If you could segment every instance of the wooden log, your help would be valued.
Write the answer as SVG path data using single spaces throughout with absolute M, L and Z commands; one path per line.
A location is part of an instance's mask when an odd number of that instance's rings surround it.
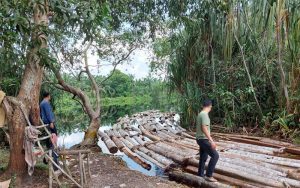
M 154 141 L 157 141 L 162 140 L 160 138 L 150 133 L 150 132 L 143 128 L 143 126 L 139 126 L 139 127 L 143 134 L 144 135 L 150 139 Z
M 122 150 L 125 155 L 126 155 L 133 160 L 138 164 L 144 168 L 148 170 L 152 169 L 151 168 L 151 165 L 148 163 L 144 161 L 139 157 L 132 152 L 126 147 L 125 146 Z
M 189 143 L 183 142 L 183 140 L 179 139 L 177 141 L 176 139 L 176 144 L 178 144 L 185 147 L 195 150 L 198 150 L 199 152 L 199 146 L 198 145 L 194 145 Z
M 178 141 L 184 144 L 190 145 L 194 147 L 199 148 L 199 146 L 196 141 L 197 140 L 192 141 L 192 142 L 187 140 L 184 138 L 185 139 L 180 139 L 180 141 Z
M 289 179 L 289 178 L 282 177 L 279 175 L 275 173 L 277 172 L 273 170 L 273 171 L 269 169 L 270 170 L 264 169 L 254 168 L 250 166 L 247 167 L 247 168 L 239 166 L 235 164 L 225 162 L 221 161 L 218 161 L 218 166 L 222 166 L 224 168 L 230 168 L 239 171 L 243 171 L 243 173 L 250 174 L 257 177 L 263 177 L 269 180 L 269 181 L 273 180 L 275 182 L 279 182 L 283 184 L 284 185 L 283 183 L 287 183 L 292 186 L 294 187 L 298 187 L 295 185 L 299 185 L 300 187 L 300 182 L 296 180 Z
M 120 139 L 116 137 L 112 137 L 112 140 L 119 149 L 120 150 L 122 150 L 123 147 L 126 147 L 124 145 Z
M 255 188 L 260 187 L 259 185 L 252 182 L 252 183 L 244 181 L 239 179 L 233 178 L 216 173 L 215 174 L 214 172 L 213 177 L 220 181 L 222 181 L 228 183 L 230 185 L 236 186 L 244 188 Z M 195 175 L 197 175 L 198 171 L 198 168 L 193 166 L 187 166 L 183 169 L 187 172 L 191 173 Z
M 132 125 L 131 129 L 139 133 L 140 134 L 142 134 L 142 131 L 139 129 L 133 126 Z
M 219 146 L 222 146 L 226 148 L 226 149 L 230 149 L 230 148 L 238 150 L 246 151 L 251 152 L 264 154 L 269 155 L 276 155 L 283 152 L 284 151 L 278 148 L 272 148 L 263 146 L 259 146 L 253 147 L 254 146 L 250 144 L 240 143 L 229 141 L 220 141 L 215 143 Z
M 104 130 L 104 131 L 107 135 L 109 137 L 115 136 L 111 130 Z
M 219 161 L 221 161 L 234 165 L 236 165 L 242 168 L 245 168 L 246 170 L 251 172 L 254 173 L 257 171 L 264 174 L 264 175 L 269 176 L 275 177 L 276 176 L 282 176 L 286 177 L 287 175 L 287 173 L 285 173 L 269 168 L 264 168 L 255 162 L 251 162 L 247 161 L 248 162 L 238 159 L 240 158 L 233 159 L 224 157 L 223 158 L 221 154 L 221 158 L 220 156 Z
M 232 159 L 226 158 L 221 156 L 219 161 L 219 165 L 221 165 L 225 167 L 227 166 L 235 169 L 244 171 L 249 173 L 254 174 L 258 176 L 262 176 L 267 177 L 270 179 L 278 180 L 278 181 L 282 182 L 286 182 L 293 186 L 300 185 L 300 181 L 296 181 L 291 179 L 287 177 L 287 173 L 286 173 L 272 169 L 273 168 L 264 168 L 263 165 L 259 164 L 258 164 L 255 162 L 252 163 L 243 161 L 238 158 Z
M 125 137 L 130 135 L 122 129 L 120 129 L 119 132 L 122 137 Z
M 231 153 L 239 155 L 245 157 L 249 157 L 257 160 L 266 162 L 274 164 L 282 165 L 296 168 L 300 168 L 300 160 L 284 158 L 281 157 L 271 156 L 255 153 L 230 149 L 231 150 L 226 150 L 225 153 Z
M 175 154 L 180 155 L 185 157 L 189 157 L 193 155 L 194 155 L 194 153 L 190 153 L 186 151 L 188 150 L 184 150 L 181 148 L 169 145 L 162 142 L 158 142 L 157 144 L 156 142 L 156 146 L 160 147 L 164 149 L 173 153 L 177 153 Z
M 227 185 L 217 182 L 211 182 L 205 181 L 205 179 L 201 177 L 193 175 L 192 174 L 175 171 L 170 171 L 169 174 L 169 178 L 176 181 L 181 182 L 188 184 L 190 184 L 194 186 L 200 187 L 217 188 L 228 188 L 232 186 Z
M 254 140 L 247 139 L 243 138 L 233 137 L 229 137 L 229 139 L 234 141 L 246 143 L 255 145 L 271 147 L 277 148 L 281 148 L 284 146 L 282 145 L 281 145 L 273 143 L 266 142 Z M 287 147 L 286 146 L 285 151 L 291 154 L 300 155 L 300 149 L 296 147 Z
M 133 137 L 136 141 L 137 142 L 141 145 L 143 146 L 146 142 L 142 140 L 143 139 L 139 136 L 133 136 Z
M 99 130 L 98 133 L 98 135 L 102 141 L 103 141 L 105 137 L 107 137 L 109 136 L 105 133 Z
M 153 132 L 157 131 L 157 129 L 155 125 L 156 124 L 151 123 L 153 122 L 149 122 L 145 124 L 143 124 L 143 127 L 149 131 L 155 131 Z
M 135 139 L 133 139 L 128 136 L 126 136 L 125 139 L 126 140 L 132 144 L 133 146 L 137 146 L 140 144 L 137 142 L 133 140 Z
M 140 156 L 146 160 L 151 162 L 157 166 L 164 169 L 167 167 L 165 165 L 159 162 L 143 152 L 138 150 L 133 151 L 138 154 Z
M 136 131 L 129 130 L 125 131 L 128 133 L 129 137 L 137 136 L 141 135 Z
M 173 125 L 175 128 L 176 129 L 180 130 L 178 131 L 186 132 L 186 129 L 178 125 L 173 124 Z
M 158 161 L 167 167 L 172 166 L 173 162 L 172 160 L 171 162 L 171 160 L 167 158 L 152 151 L 151 151 L 144 147 L 139 147 L 138 150 L 142 151 L 144 153 L 149 156 Z
M 175 134 L 173 134 L 173 133 L 166 130 L 161 130 L 161 132 L 169 136 L 174 139 L 179 138 L 179 136 Z
M 187 138 L 194 139 L 196 138 L 190 135 L 185 132 L 182 132 L 181 135 Z
M 293 171 L 289 171 L 288 173 L 288 177 L 298 180 L 300 180 L 300 173 L 295 170 Z
M 112 152 L 113 154 L 117 152 L 118 151 L 118 147 L 114 144 L 114 142 L 108 137 L 109 136 L 100 131 L 98 131 L 98 134 L 103 142 L 104 142 L 111 154 Z
M 134 146 L 132 143 L 125 139 L 121 137 L 122 138 L 119 138 L 123 143 L 124 144 L 130 149 L 132 149 Z M 128 138 L 129 138 L 129 137 L 128 136 Z
M 161 140 L 168 139 L 172 139 L 174 138 L 166 134 L 161 131 L 156 131 L 158 132 L 153 132 L 153 134 L 154 134 L 160 138 Z
M 267 143 L 269 143 L 277 145 L 276 148 L 277 146 L 280 147 L 293 147 L 293 144 L 286 142 L 276 140 L 268 138 L 260 137 L 251 136 L 247 135 L 228 134 L 224 133 L 213 133 L 213 135 L 218 135 L 216 136 L 221 135 L 227 137 L 243 138 L 246 139 L 259 141 Z
M 235 154 L 232 154 L 221 152 L 219 153 L 222 158 L 229 158 L 233 160 L 240 160 L 245 162 L 254 163 L 260 166 L 261 168 L 272 169 L 276 170 L 280 172 L 288 174 L 293 168 L 288 167 L 280 166 L 273 164 L 268 163 L 266 162 L 260 161 L 247 157 L 240 156 Z
M 165 150 L 165 149 L 152 144 L 148 145 L 146 145 L 147 148 L 161 155 L 167 157 L 165 158 L 169 158 L 176 162 L 176 163 L 183 164 L 186 159 L 185 157 L 184 159 L 184 157 L 172 152 L 168 151 Z
M 173 147 L 176 148 L 180 149 L 180 152 L 185 153 L 192 154 L 190 155 L 195 155 L 199 153 L 199 148 L 198 150 L 192 149 L 189 148 L 184 146 L 180 145 L 181 144 L 173 141 L 175 140 L 169 140 L 161 143 L 165 143 L 165 144 Z
M 284 187 L 283 183 L 272 179 L 271 180 L 262 176 L 252 175 L 254 174 L 246 172 L 243 170 L 237 170 L 230 167 L 226 167 L 222 166 L 218 161 L 215 171 L 218 173 L 226 175 L 226 176 L 235 177 L 242 179 L 246 179 L 250 181 L 256 182 L 265 185 L 275 187 Z M 186 160 L 186 164 L 198 167 L 199 160 L 197 160 L 194 158 L 189 158 Z
M 113 134 L 117 137 L 122 137 L 120 133 L 118 133 L 120 132 L 116 130 L 112 130 Z
M 156 126 L 156 130 L 165 130 L 166 128 L 159 123 L 156 123 L 155 126 Z
M 170 126 L 165 126 L 167 130 L 176 135 L 179 135 L 180 133 L 181 132 L 177 131 Z

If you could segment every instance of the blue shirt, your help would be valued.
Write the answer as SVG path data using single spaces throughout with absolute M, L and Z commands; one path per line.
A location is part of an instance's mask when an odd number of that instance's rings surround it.
M 40 104 L 40 115 L 43 122 L 43 123 L 47 124 L 54 123 L 55 119 L 54 114 L 52 110 L 52 108 L 49 102 L 50 101 L 48 101 L 44 99 Z

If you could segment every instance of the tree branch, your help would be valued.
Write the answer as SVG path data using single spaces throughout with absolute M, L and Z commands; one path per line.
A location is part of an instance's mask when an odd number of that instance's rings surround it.
M 120 64 L 129 57 L 136 48 L 135 47 L 131 47 L 133 48 L 129 49 L 128 53 L 123 56 L 122 58 L 117 61 L 118 62 L 113 63 L 114 67 L 110 75 L 105 78 L 105 79 L 101 81 L 100 85 L 101 85 L 111 77 L 115 71 L 117 66 L 118 65 Z
M 91 73 L 89 69 L 87 53 L 88 48 L 91 46 L 91 41 L 90 41 L 87 46 L 84 50 L 84 52 L 83 50 L 84 55 L 85 71 L 87 74 L 91 82 L 92 86 L 93 90 L 94 88 L 96 99 L 96 107 L 95 112 L 96 114 L 100 114 L 100 91 L 99 86 L 98 86 L 94 77 Z

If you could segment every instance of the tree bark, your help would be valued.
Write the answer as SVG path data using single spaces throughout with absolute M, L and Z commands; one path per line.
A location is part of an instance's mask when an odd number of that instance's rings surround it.
M 27 63 L 23 74 L 21 86 L 17 98 L 12 98 L 6 97 L 5 99 L 6 103 L 5 108 L 6 113 L 8 116 L 8 120 L 10 139 L 10 158 L 7 170 L 8 173 L 14 173 L 20 175 L 26 171 L 25 154 L 23 150 L 24 130 L 27 123 L 23 113 L 20 107 L 21 104 L 26 111 L 26 115 L 30 118 L 31 124 L 38 125 L 40 116 L 39 111 L 39 98 L 43 75 L 43 68 L 40 61 L 41 60 L 38 55 L 38 51 L 44 48 L 47 48 L 47 38 L 45 34 L 37 28 L 32 34 L 32 39 L 33 43 L 40 42 L 30 49 L 27 54 Z M 34 24 L 38 26 L 40 25 L 47 26 L 48 24 L 48 17 L 46 7 L 48 7 L 47 1 L 45 1 L 45 6 L 34 4 L 34 12 L 33 16 Z
M 81 144 L 83 146 L 89 146 L 93 145 L 97 143 L 97 133 L 100 126 L 100 122 L 99 122 L 98 118 L 94 118 L 96 119 L 92 119 L 90 123 L 88 128 L 85 133 L 84 139 Z

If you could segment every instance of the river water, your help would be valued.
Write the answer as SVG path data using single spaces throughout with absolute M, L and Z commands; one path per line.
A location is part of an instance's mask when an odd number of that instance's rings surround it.
M 151 166 L 151 170 L 146 170 L 131 159 L 122 153 L 122 152 L 119 151 L 113 155 L 120 157 L 127 165 L 130 169 L 138 171 L 146 175 L 151 176 L 163 176 L 163 169 L 148 161 L 147 162 L 152 165 Z M 84 136 L 84 132 L 76 130 L 74 130 L 73 133 L 60 135 L 58 139 L 58 145 L 67 149 L 71 147 L 76 144 L 78 144 L 83 140 Z M 101 147 L 103 153 L 109 154 L 109 152 L 107 148 L 104 143 L 100 140 L 98 142 L 99 147 Z M 103 131 L 111 128 L 111 125 L 100 126 L 100 130 Z

